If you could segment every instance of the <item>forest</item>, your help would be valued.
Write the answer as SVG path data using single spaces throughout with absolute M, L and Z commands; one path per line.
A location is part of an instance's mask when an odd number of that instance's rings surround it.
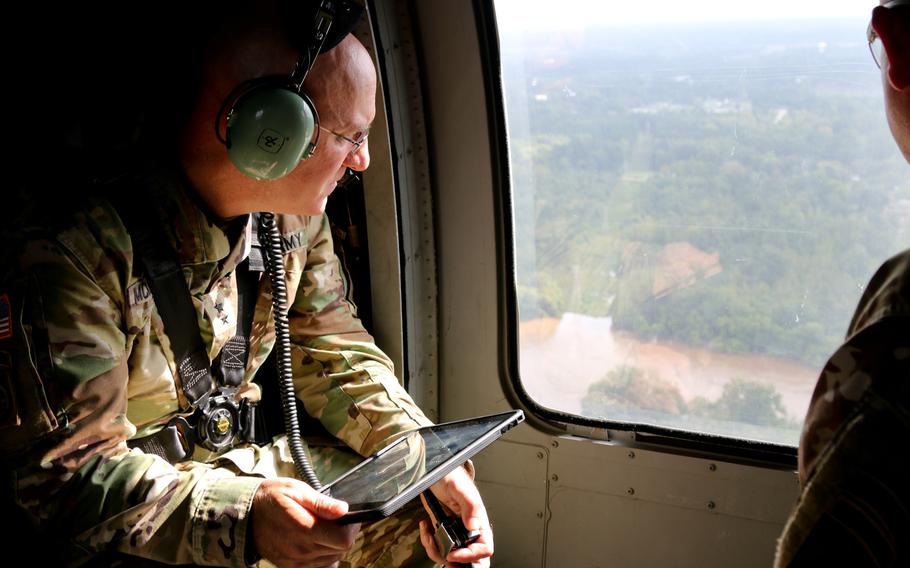
M 677 29 L 588 32 L 583 38 L 524 37 L 521 63 L 510 57 L 508 38 L 504 41 L 505 79 L 514 188 L 520 312 L 523 319 L 573 312 L 612 317 L 615 328 L 646 337 L 681 341 L 727 352 L 767 353 L 821 365 L 846 332 L 850 314 L 870 276 L 881 262 L 904 247 L 910 215 L 910 190 L 903 162 L 888 133 L 882 108 L 880 79 L 857 22 L 832 22 L 823 25 L 711 26 Z

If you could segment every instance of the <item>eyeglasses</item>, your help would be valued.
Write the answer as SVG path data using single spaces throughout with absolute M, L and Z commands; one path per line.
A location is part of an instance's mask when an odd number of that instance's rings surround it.
M 320 125 L 319 128 L 328 132 L 340 139 L 352 145 L 349 155 L 354 155 L 360 150 L 361 146 L 367 139 L 369 133 L 365 131 L 359 132 L 353 139 L 331 130 Z
M 879 36 L 873 27 L 873 23 L 871 20 L 867 28 L 867 39 L 870 51 L 875 62 L 880 70 L 882 64 L 883 46 Z M 892 0 L 881 5 L 881 7 L 889 9 L 900 6 L 910 6 L 910 0 Z

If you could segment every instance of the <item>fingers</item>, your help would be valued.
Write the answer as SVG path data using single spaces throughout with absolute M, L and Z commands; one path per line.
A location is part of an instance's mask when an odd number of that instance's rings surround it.
M 262 556 L 279 565 L 331 566 L 341 560 L 353 546 L 359 529 L 359 524 L 340 525 L 334 521 L 344 515 L 348 509 L 347 504 L 319 493 L 300 481 L 285 478 L 263 481 L 254 497 L 252 515 L 254 541 L 258 551 Z
M 490 558 L 493 554 L 492 530 L 481 530 L 481 536 L 478 540 L 466 547 L 452 550 L 446 558 L 446 561 L 467 564 L 476 564 L 482 566 L 489 566 Z
M 312 531 L 312 540 L 316 544 L 331 550 L 338 550 L 346 552 L 352 548 L 354 544 L 360 528 L 360 524 L 340 525 L 322 522 L 316 525 Z
M 420 537 L 421 543 L 424 547 L 430 559 L 435 563 L 441 565 L 445 561 L 436 547 L 434 537 L 434 532 L 429 521 L 427 520 L 421 520 L 419 524 L 420 532 Z
M 457 469 L 441 481 L 444 502 L 451 510 L 459 515 L 468 531 L 482 531 L 487 530 L 491 533 L 487 512 L 476 486 L 463 470 Z
M 446 559 L 447 561 L 467 564 L 472 563 L 484 566 L 489 566 L 489 558 L 494 554 L 493 535 L 492 530 L 487 522 L 481 528 L 467 529 L 480 531 L 480 535 L 477 540 L 465 547 L 451 550 Z M 465 522 L 466 527 L 469 525 Z
M 323 557 L 312 559 L 308 559 L 304 561 L 286 561 L 278 563 L 276 561 L 276 565 L 282 568 L 338 568 L 343 558 L 336 555 L 331 557 Z
M 451 510 L 460 516 L 463 524 L 468 531 L 477 531 L 481 534 L 478 539 L 466 547 L 452 550 L 445 559 L 450 562 L 467 563 L 478 563 L 483 566 L 489 565 L 489 557 L 494 554 L 493 534 L 486 510 L 476 486 L 467 474 L 459 468 L 454 471 L 433 487 L 434 491 Z M 428 543 L 435 552 L 432 529 L 427 523 L 426 533 L 421 526 L 421 540 L 434 562 L 441 562 L 439 554 L 434 558 Z
M 331 520 L 336 520 L 346 514 L 348 510 L 348 505 L 347 503 L 317 492 L 308 485 L 301 482 L 299 488 L 299 493 L 298 502 L 306 509 L 322 519 Z
M 255 497 L 256 500 L 274 498 L 280 495 L 290 498 L 320 518 L 331 520 L 335 520 L 347 513 L 349 504 L 318 492 L 305 483 L 295 479 L 287 478 L 276 478 L 263 481 Z

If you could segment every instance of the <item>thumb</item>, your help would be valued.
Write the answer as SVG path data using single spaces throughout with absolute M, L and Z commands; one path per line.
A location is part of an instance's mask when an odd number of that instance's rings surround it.
M 349 507 L 347 503 L 315 491 L 307 485 L 303 490 L 299 500 L 301 505 L 318 517 L 327 520 L 335 520 L 345 515 L 348 511 Z

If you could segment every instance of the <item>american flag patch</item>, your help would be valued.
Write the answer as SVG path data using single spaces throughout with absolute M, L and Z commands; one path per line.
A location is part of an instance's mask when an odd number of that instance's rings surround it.
M 10 302 L 7 294 L 2 294 L 0 297 L 0 339 L 5 339 L 12 336 L 12 332 L 11 313 Z

